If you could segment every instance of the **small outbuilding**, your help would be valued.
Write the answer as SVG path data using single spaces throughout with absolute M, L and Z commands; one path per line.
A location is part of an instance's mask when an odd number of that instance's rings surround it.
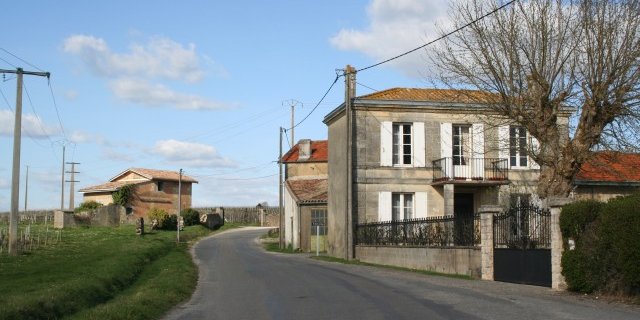
M 178 209 L 178 197 L 179 181 L 181 184 L 181 208 L 187 208 L 191 207 L 192 199 L 192 184 L 199 182 L 191 177 L 184 175 L 180 176 L 179 172 L 174 171 L 160 170 L 141 168 L 130 168 L 120 173 L 105 183 L 80 189 L 79 192 L 84 193 L 84 201 L 95 201 L 104 205 L 108 205 L 113 203 L 113 193 L 128 185 L 132 186 L 131 195 L 126 207 L 127 215 L 134 217 L 146 217 L 147 212 L 153 208 L 163 209 L 169 213 L 176 213 Z

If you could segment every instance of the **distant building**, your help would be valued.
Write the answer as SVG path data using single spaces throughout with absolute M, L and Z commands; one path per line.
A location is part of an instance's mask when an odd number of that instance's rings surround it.
M 327 230 L 328 170 L 328 144 L 327 140 L 315 141 L 304 139 L 299 142 L 281 158 L 285 168 L 284 209 L 284 234 L 285 244 L 295 249 L 300 249 L 304 251 L 312 251 L 316 249 L 316 243 L 320 244 L 320 250 L 325 251 Z M 322 225 L 318 229 L 316 224 Z
M 584 164 L 574 180 L 574 190 L 572 196 L 577 199 L 591 199 L 601 201 L 605 201 L 618 196 L 623 196 L 640 191 L 640 154 L 634 153 L 608 152 L 597 152 L 593 158 Z
M 107 205 L 113 203 L 112 194 L 126 185 L 133 185 L 131 198 L 127 207 L 127 213 L 136 217 L 145 216 L 150 209 L 155 208 L 163 209 L 169 213 L 176 213 L 178 208 L 178 195 L 179 173 L 174 171 L 158 170 L 139 168 L 131 168 L 122 172 L 103 184 L 83 188 L 78 191 L 84 194 L 84 201 L 95 201 Z M 192 199 L 192 184 L 199 182 L 188 176 L 182 175 L 181 198 L 181 204 L 182 208 L 187 208 L 191 207 Z

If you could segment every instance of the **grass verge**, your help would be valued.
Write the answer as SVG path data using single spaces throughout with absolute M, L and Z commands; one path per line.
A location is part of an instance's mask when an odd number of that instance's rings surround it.
M 176 244 L 176 232 L 160 231 L 147 234 L 142 237 L 135 235 L 134 226 L 123 226 L 116 228 L 81 228 L 65 230 L 62 242 L 54 246 L 44 248 L 16 257 L 0 256 L 0 319 L 27 319 L 72 317 L 79 319 L 120 319 L 131 318 L 144 319 L 157 318 L 173 306 L 189 297 L 197 282 L 197 273 L 187 249 L 190 242 L 212 232 L 201 226 L 186 227 L 181 234 L 181 244 Z
M 395 266 L 377 264 L 362 262 L 358 260 L 347 260 L 339 258 L 328 256 L 311 256 L 310 258 L 322 261 L 337 263 L 347 264 L 352 265 L 358 265 L 376 267 L 407 272 L 409 272 L 432 276 L 439 276 L 467 280 L 476 280 L 472 277 L 467 275 L 451 274 L 437 272 L 425 270 L 414 269 Z

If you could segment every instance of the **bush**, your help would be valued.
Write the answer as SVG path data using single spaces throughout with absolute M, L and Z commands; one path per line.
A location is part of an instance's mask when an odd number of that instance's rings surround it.
M 606 254 L 605 265 L 611 274 L 608 278 L 608 289 L 628 293 L 640 294 L 640 214 L 637 209 L 640 208 L 640 194 L 636 194 L 631 196 L 611 200 L 604 208 L 600 221 L 600 228 L 599 232 L 600 244 L 600 252 Z
M 125 185 L 113 193 L 112 192 L 112 197 L 114 204 L 117 204 L 126 207 L 130 200 L 133 190 L 134 185 L 128 184 L 130 185 Z
M 181 217 L 183 217 L 185 226 L 189 226 L 196 225 L 200 224 L 200 212 L 192 208 L 188 208 L 181 211 Z
M 640 232 L 640 215 L 637 211 L 640 206 L 640 193 L 630 196 L 613 199 L 606 203 L 596 203 L 592 201 L 581 201 L 563 208 L 560 218 L 561 229 L 565 238 L 571 237 L 576 240 L 575 250 L 565 250 L 562 259 L 563 274 L 570 290 L 585 292 L 597 291 L 611 293 L 640 294 Z
M 155 219 L 157 220 L 158 224 L 157 228 L 163 230 L 177 230 L 177 215 L 172 215 L 168 213 L 164 210 L 156 208 L 151 208 L 147 214 L 149 221 L 149 225 Z
M 604 203 L 592 200 L 585 200 L 566 205 L 562 210 L 559 221 L 562 234 L 564 238 L 573 238 L 576 242 L 579 242 L 582 235 L 591 223 L 595 221 L 599 215 Z
M 74 212 L 76 213 L 94 210 L 98 208 L 103 206 L 103 204 L 97 202 L 92 200 L 91 200 L 81 203 L 79 207 L 75 208 Z

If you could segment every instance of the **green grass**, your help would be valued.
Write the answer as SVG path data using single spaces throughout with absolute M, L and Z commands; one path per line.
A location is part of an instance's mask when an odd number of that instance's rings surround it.
M 181 243 L 176 245 L 176 232 L 158 231 L 141 236 L 136 236 L 133 225 L 114 228 L 81 228 L 64 230 L 61 243 L 43 248 L 15 257 L 0 255 L 0 319 L 31 319 L 72 317 L 78 319 L 123 319 L 127 318 L 146 319 L 159 317 L 176 304 L 188 298 L 195 287 L 197 279 L 197 271 L 187 250 L 190 243 L 200 237 L 210 234 L 209 230 L 200 226 L 186 227 L 181 234 Z
M 459 279 L 470 280 L 476 280 L 472 277 L 467 275 L 453 274 L 442 273 L 433 271 L 424 270 L 407 268 L 395 266 L 387 265 L 374 264 L 370 263 L 362 262 L 358 260 L 347 260 L 339 258 L 328 256 L 313 256 L 310 258 L 314 259 L 329 262 L 346 264 L 353 265 L 359 265 L 377 267 L 394 270 L 409 272 L 432 276 L 439 276 Z
M 297 250 L 293 250 L 291 246 L 286 247 L 281 249 L 278 242 L 263 242 L 263 245 L 265 250 L 271 252 L 286 253 L 290 254 L 299 253 L 301 252 Z

